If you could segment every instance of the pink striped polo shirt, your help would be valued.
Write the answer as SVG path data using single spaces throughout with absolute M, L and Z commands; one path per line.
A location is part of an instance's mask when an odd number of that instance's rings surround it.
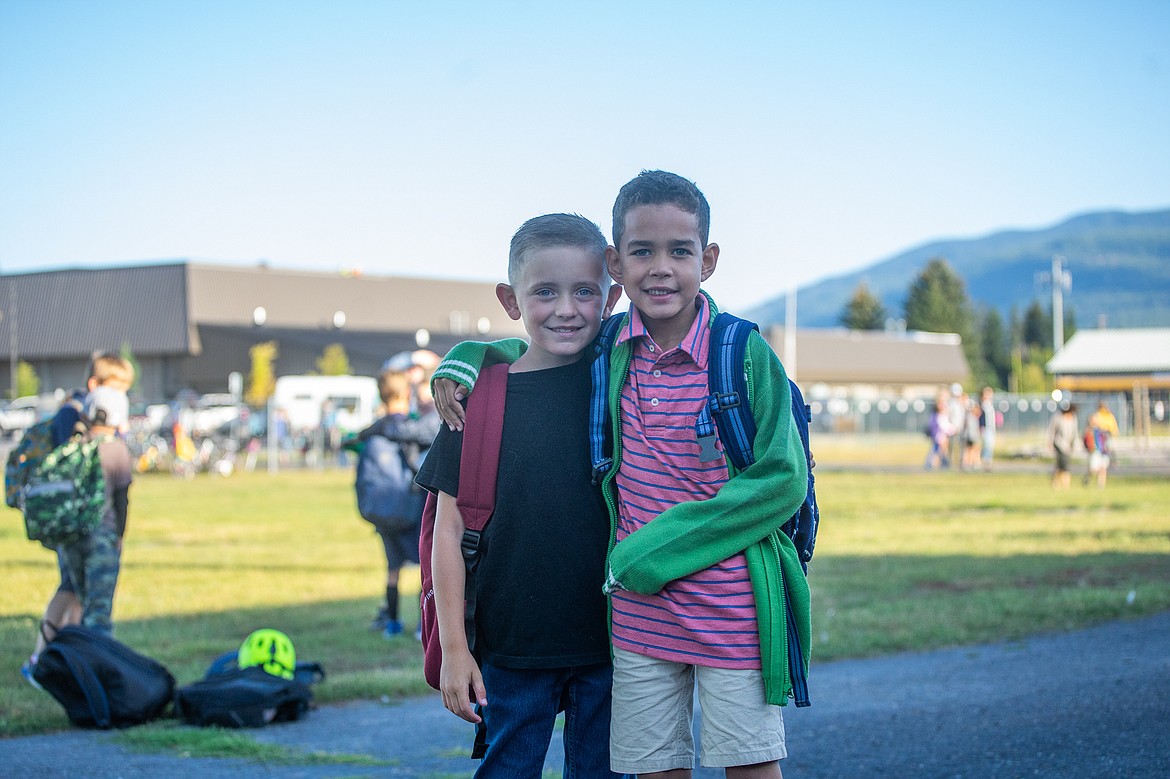
M 632 309 L 629 324 L 618 337 L 618 343 L 633 339 L 630 370 L 620 398 L 622 458 L 616 478 L 619 513 L 616 537 L 617 543 L 676 503 L 711 498 L 729 478 L 724 460 L 702 463 L 694 424 L 708 396 L 709 306 L 705 296 L 699 295 L 697 319 L 679 347 L 663 353 L 649 335 L 636 309 Z M 761 665 L 754 598 L 744 555 L 739 553 L 705 570 L 668 583 L 660 592 L 648 596 L 622 590 L 612 594 L 613 617 L 612 638 L 614 646 L 646 656 L 687 664 L 736 669 L 759 669 Z

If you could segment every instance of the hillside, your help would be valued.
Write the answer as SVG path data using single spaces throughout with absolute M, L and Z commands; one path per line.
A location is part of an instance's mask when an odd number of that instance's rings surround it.
M 968 295 L 977 307 L 998 308 L 1006 322 L 1013 306 L 1021 314 L 1036 297 L 1047 306 L 1051 298 L 1050 286 L 1037 282 L 1037 274 L 1050 272 L 1053 255 L 1063 255 L 1072 278 L 1071 292 L 1065 294 L 1064 305 L 1075 313 L 1078 328 L 1095 327 L 1103 315 L 1108 327 L 1170 326 L 1170 210 L 1143 213 L 1103 212 L 1080 215 L 1047 229 L 1002 231 L 982 238 L 934 242 L 910 250 L 855 272 L 829 279 L 798 289 L 798 325 L 813 327 L 836 326 L 843 307 L 862 279 L 879 296 L 891 316 L 900 317 L 907 289 L 915 275 L 933 258 L 944 257 L 966 282 Z M 784 322 L 785 295 L 781 295 L 744 313 L 759 323 Z

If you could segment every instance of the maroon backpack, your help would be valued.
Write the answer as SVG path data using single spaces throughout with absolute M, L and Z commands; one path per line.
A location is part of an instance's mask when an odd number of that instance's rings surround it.
M 457 504 L 465 524 L 462 548 L 467 574 L 465 617 L 469 646 L 474 642 L 474 576 L 481 534 L 494 510 L 499 454 L 502 432 L 508 369 L 508 364 L 496 364 L 482 369 L 474 392 L 468 396 L 461 453 Z M 427 493 L 420 534 L 421 600 L 421 637 L 424 654 L 424 676 L 431 687 L 438 689 L 442 658 L 438 629 L 432 568 L 432 549 L 437 500 L 434 493 Z

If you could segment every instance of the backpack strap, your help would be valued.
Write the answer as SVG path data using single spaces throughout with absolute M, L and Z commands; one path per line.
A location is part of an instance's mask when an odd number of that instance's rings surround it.
M 469 535 L 474 538 L 473 546 L 477 547 L 480 534 L 488 522 L 494 509 L 499 455 L 502 433 L 508 371 L 509 365 L 501 363 L 483 369 L 474 391 L 468 397 L 468 401 L 460 463 L 460 472 L 457 505 L 462 513 L 466 530 L 464 537 L 465 557 Z
M 756 424 L 749 405 L 744 365 L 747 341 L 752 331 L 758 331 L 757 324 L 722 311 L 716 318 L 711 330 L 708 370 L 710 394 L 707 403 L 701 411 L 695 426 L 701 449 L 700 460 L 706 463 L 720 458 L 714 444 L 716 426 L 728 459 L 741 472 L 754 462 L 753 445 L 756 433 Z
M 42 657 L 47 654 L 57 654 L 61 659 L 80 692 L 95 727 L 102 729 L 107 729 L 113 726 L 110 706 L 105 688 L 92 667 L 74 647 L 61 642 L 50 642 L 42 653 Z M 73 714 L 77 712 L 67 708 L 67 712 Z
M 465 631 L 469 645 L 474 651 L 477 596 L 473 577 L 479 564 L 479 553 L 483 532 L 494 511 L 509 364 L 501 363 L 482 369 L 474 392 L 469 395 L 461 452 L 459 485 L 456 503 L 463 518 L 465 527 L 461 543 L 461 550 L 467 573 L 465 581 Z
M 589 422 L 590 456 L 592 468 L 592 483 L 596 486 L 613 466 L 612 447 L 607 445 L 612 434 L 610 429 L 608 407 L 610 353 L 625 320 L 625 315 L 612 315 L 603 321 L 593 345 L 595 357 L 590 369 L 591 379 L 590 413 Z

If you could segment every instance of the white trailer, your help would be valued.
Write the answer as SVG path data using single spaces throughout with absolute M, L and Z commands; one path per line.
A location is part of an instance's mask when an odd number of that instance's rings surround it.
M 287 416 L 289 427 L 292 431 L 318 428 L 321 424 L 323 411 L 328 403 L 336 411 L 338 427 L 349 432 L 356 432 L 369 425 L 374 419 L 379 400 L 378 388 L 376 379 L 364 376 L 323 376 L 301 375 L 279 377 L 276 382 L 272 403 L 273 407 L 284 411 Z

